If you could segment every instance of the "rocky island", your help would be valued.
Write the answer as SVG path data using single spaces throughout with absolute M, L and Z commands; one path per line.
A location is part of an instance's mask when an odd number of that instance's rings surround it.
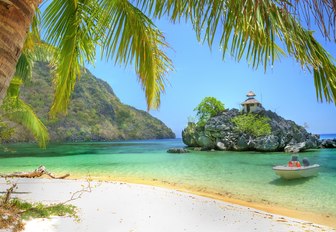
M 296 152 L 303 151 L 307 149 L 319 148 L 321 143 L 318 136 L 307 132 L 305 128 L 296 124 L 294 121 L 284 119 L 284 118 L 269 110 L 265 110 L 259 102 L 254 98 L 255 94 L 250 91 L 247 95 L 247 100 L 242 103 L 243 110 L 233 109 L 228 109 L 221 112 L 214 116 L 208 118 L 205 125 L 200 126 L 196 123 L 190 122 L 187 127 L 183 130 L 182 135 L 183 142 L 190 147 L 199 147 L 203 150 L 209 150 L 214 149 L 219 150 L 242 151 L 255 151 L 272 152 L 277 151 Z M 255 125 L 256 129 L 260 129 L 260 127 L 267 126 L 266 130 L 261 134 L 256 133 L 243 128 L 249 128 L 259 121 L 261 118 L 263 121 L 261 125 Z M 245 125 L 241 123 L 238 119 L 246 116 L 250 118 L 250 122 L 245 121 Z

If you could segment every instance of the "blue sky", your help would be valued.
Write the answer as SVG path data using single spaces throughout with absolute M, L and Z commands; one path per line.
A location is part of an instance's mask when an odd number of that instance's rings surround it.
M 274 111 L 283 117 L 294 121 L 300 125 L 308 124 L 308 131 L 315 133 L 336 133 L 336 105 L 318 102 L 316 98 L 312 75 L 308 71 L 302 70 L 299 64 L 291 57 L 284 57 L 265 72 L 261 65 L 258 70 L 253 70 L 243 59 L 238 63 L 228 54 L 223 62 L 222 53 L 216 45 L 210 50 L 207 45 L 203 45 L 197 42 L 195 34 L 189 24 L 174 24 L 161 20 L 156 24 L 165 35 L 167 41 L 172 49 L 168 50 L 169 57 L 173 60 L 175 71 L 168 74 L 169 84 L 166 88 L 166 92 L 161 99 L 161 106 L 159 110 L 152 110 L 148 112 L 161 120 L 174 131 L 177 137 L 181 137 L 181 132 L 186 125 L 189 116 L 196 116 L 193 110 L 202 99 L 207 96 L 212 96 L 222 101 L 226 108 L 239 108 L 241 103 L 246 99 L 246 94 L 250 89 L 256 93 L 256 97 L 266 109 Z M 93 74 L 109 83 L 122 102 L 146 111 L 146 101 L 132 66 L 124 67 L 114 66 L 113 62 L 97 61 L 96 66 L 88 68 Z M 331 54 L 336 58 L 336 45 L 327 42 L 320 37 L 320 41 Z

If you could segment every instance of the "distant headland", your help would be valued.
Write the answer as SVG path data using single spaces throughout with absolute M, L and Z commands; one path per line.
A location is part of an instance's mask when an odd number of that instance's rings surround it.
M 123 140 L 138 139 L 154 139 L 175 138 L 175 134 L 163 122 L 144 111 L 136 109 L 134 107 L 123 104 L 115 94 L 109 84 L 95 77 L 86 68 L 84 71 L 74 90 L 68 112 L 67 116 L 60 116 L 54 120 L 49 120 L 48 113 L 52 102 L 53 90 L 49 64 L 42 62 L 36 62 L 34 68 L 32 81 L 21 88 L 21 96 L 27 103 L 31 105 L 39 117 L 47 127 L 50 134 L 51 142 L 103 141 Z M 14 134 L 10 142 L 27 142 L 34 141 L 33 136 L 22 127 L 18 125 Z

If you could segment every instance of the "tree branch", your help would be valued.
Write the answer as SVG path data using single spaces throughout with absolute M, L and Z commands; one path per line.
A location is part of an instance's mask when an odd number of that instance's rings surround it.
M 70 174 L 66 174 L 62 176 L 57 177 L 55 176 L 51 173 L 46 170 L 45 166 L 42 166 L 42 165 L 38 167 L 39 168 L 31 172 L 16 172 L 11 174 L 5 175 L 0 175 L 0 177 L 9 178 L 33 178 L 40 177 L 45 174 L 54 179 L 63 179 L 69 176 L 70 176 Z

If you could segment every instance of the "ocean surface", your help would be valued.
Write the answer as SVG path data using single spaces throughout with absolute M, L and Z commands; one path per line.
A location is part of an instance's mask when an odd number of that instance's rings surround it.
M 317 177 L 288 181 L 282 180 L 275 175 L 272 169 L 273 165 L 286 164 L 290 158 L 290 154 L 282 153 L 238 152 L 225 152 L 221 151 L 209 152 L 196 151 L 186 154 L 172 154 L 165 152 L 170 147 L 185 147 L 180 139 L 172 140 L 135 141 L 121 142 L 72 143 L 62 144 L 50 144 L 47 149 L 43 150 L 32 144 L 24 144 L 6 145 L 5 150 L 2 146 L 0 153 L 0 173 L 8 173 L 16 171 L 30 171 L 35 169 L 40 165 L 45 165 L 50 172 L 57 174 L 69 173 L 72 175 L 85 177 L 90 176 L 96 178 L 115 180 L 139 180 L 169 184 L 175 188 L 214 194 L 231 197 L 249 202 L 268 204 L 303 211 L 321 214 L 332 217 L 336 217 L 336 149 L 321 149 L 300 153 L 299 158 L 307 157 L 312 164 L 317 163 L 321 165 L 320 172 Z

